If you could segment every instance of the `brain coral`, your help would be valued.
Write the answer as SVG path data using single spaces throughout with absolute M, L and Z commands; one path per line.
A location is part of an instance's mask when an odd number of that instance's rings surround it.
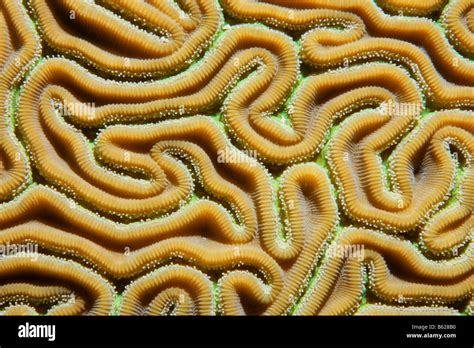
M 317 315 L 459 315 L 472 314 L 474 278 L 474 167 L 474 4 L 472 0 L 433 1 L 383 0 L 262 0 L 135 0 L 0 0 L 0 267 L 0 313 L 8 315 Z

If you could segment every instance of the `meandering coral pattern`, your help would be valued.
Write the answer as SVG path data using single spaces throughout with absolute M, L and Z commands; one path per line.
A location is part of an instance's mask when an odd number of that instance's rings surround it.
M 474 166 L 474 1 L 339 0 L 0 0 L 0 252 L 0 313 L 7 315 L 472 315 L 474 276 Z

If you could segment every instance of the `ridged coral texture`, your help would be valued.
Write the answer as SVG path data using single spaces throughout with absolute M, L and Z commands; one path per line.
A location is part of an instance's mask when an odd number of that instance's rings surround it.
M 472 315 L 474 281 L 474 0 L 465 0 L 57 0 L 0 0 L 0 314 L 10 315 Z

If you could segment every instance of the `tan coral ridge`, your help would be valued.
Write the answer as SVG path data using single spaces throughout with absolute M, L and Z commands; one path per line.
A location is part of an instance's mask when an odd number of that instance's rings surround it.
M 2 312 L 6 314 L 32 314 L 37 311 L 28 303 L 39 305 L 46 302 L 52 302 L 46 314 L 51 315 L 78 315 L 82 314 L 97 315 L 111 315 L 115 295 L 115 291 L 106 280 L 93 272 L 69 260 L 63 260 L 44 255 L 31 253 L 22 255 L 11 255 L 0 260 L 0 270 L 2 282 L 0 286 L 0 302 L 12 303 Z M 74 296 L 74 300 L 65 302 L 60 299 L 65 295 Z M 30 280 L 36 278 L 36 283 Z
M 178 71 L 191 64 L 194 58 L 209 45 L 221 25 L 221 16 L 215 0 L 182 1 L 187 14 L 164 1 L 124 0 L 116 1 L 105 0 L 95 3 L 79 0 L 30 0 L 29 5 L 38 21 L 39 27 L 43 37 L 51 47 L 60 52 L 75 57 L 84 63 L 108 74 L 123 76 L 154 77 L 168 74 L 172 71 Z
M 129 281 L 119 311 L 123 315 L 258 314 L 398 314 L 400 302 L 408 313 L 454 314 L 453 305 L 472 297 L 472 246 L 474 192 L 472 172 L 473 138 L 472 117 L 472 62 L 455 53 L 440 29 L 427 19 L 387 16 L 372 2 L 291 1 L 245 2 L 222 0 L 225 13 L 246 21 L 258 21 L 292 32 L 305 31 L 299 47 L 286 34 L 257 25 L 235 25 L 225 31 L 201 60 L 187 71 L 162 81 L 133 83 L 105 80 L 65 58 L 48 58 L 32 71 L 21 91 L 17 115 L 18 130 L 41 180 L 0 209 L 1 243 L 38 243 L 44 252 L 75 260 L 66 262 L 42 255 L 37 266 L 29 266 L 21 259 L 7 258 L 5 272 L 29 272 L 52 278 L 52 287 L 13 282 L 0 286 L 4 314 L 33 314 L 46 304 L 53 306 L 45 314 L 110 314 L 114 292 L 112 284 Z M 209 45 L 222 24 L 219 6 L 213 1 L 179 1 L 185 11 L 159 1 L 61 1 L 32 0 L 27 3 L 45 41 L 53 49 L 112 79 L 161 77 L 175 74 L 190 65 Z M 3 5 L 0 23 L 12 35 L 2 45 L 4 101 L 11 99 L 10 79 L 21 80 L 40 48 L 20 5 Z M 6 180 L 0 187 L 0 200 L 10 200 L 23 188 L 22 178 L 29 175 L 28 163 L 5 122 Z M 451 45 L 470 58 L 471 12 L 468 2 L 456 1 L 445 8 L 442 19 Z M 363 246 L 363 258 L 324 256 L 335 247 Z M 371 303 L 357 312 L 365 285 L 363 279 L 368 266 L 369 289 L 382 303 Z M 349 221 L 379 229 L 343 228 L 338 234 L 338 206 L 338 202 Z M 425 15 L 441 9 L 439 0 L 413 6 L 408 14 Z M 301 78 L 299 58 L 318 70 L 341 68 Z M 19 53 L 30 60 L 13 66 L 10 59 L 19 40 L 26 48 Z M 381 5 L 390 10 L 406 10 L 405 0 L 384 0 Z M 221 108 L 225 131 L 212 118 L 197 115 Z M 417 231 L 423 256 L 402 235 Z M 267 167 L 285 167 L 277 187 Z M 289 126 L 270 116 L 284 108 L 290 118 Z M 321 152 L 331 171 L 310 163 Z M 455 107 L 424 116 L 420 112 L 425 105 L 436 110 Z M 76 295 L 76 287 L 86 285 L 89 296 Z M 62 24 L 61 14 L 71 10 L 74 17 Z M 410 105 L 413 109 L 393 111 L 391 105 Z M 103 40 L 94 39 L 90 32 L 104 30 Z M 10 120 L 10 106 L 5 102 L 5 121 Z M 56 264 L 69 265 L 59 274 Z M 258 160 L 238 149 L 253 151 Z M 355 62 L 367 63 L 356 67 L 344 67 Z M 161 118 L 177 118 L 150 125 Z M 406 267 L 392 267 L 401 259 Z M 329 177 L 339 188 L 333 192 Z M 201 190 L 215 202 L 201 197 Z M 429 257 L 455 259 L 433 261 Z M 123 56 L 123 50 L 137 56 Z
M 13 88 L 17 87 L 28 68 L 39 58 L 39 40 L 30 23 L 25 11 L 18 1 L 9 1 L 0 3 L 0 31 L 2 35 L 0 39 L 0 162 L 0 201 L 8 200 L 23 189 L 31 178 L 28 160 L 13 134 L 10 123 L 10 116 L 13 111 L 10 104 L 13 94 Z
M 324 262 L 314 286 L 304 296 L 296 314 L 307 315 L 338 315 L 352 313 L 359 307 L 364 287 L 364 265 L 368 266 L 368 277 L 369 287 L 380 299 L 393 303 L 392 307 L 398 303 L 430 305 L 423 313 L 427 314 L 436 311 L 436 307 L 447 309 L 444 305 L 463 299 L 468 299 L 472 295 L 474 280 L 472 250 L 465 254 L 455 259 L 447 261 L 432 261 L 425 258 L 407 241 L 402 241 L 375 231 L 353 228 L 347 228 L 338 236 L 334 249 L 342 248 L 342 252 L 330 253 Z M 395 262 L 403 267 L 393 274 L 390 270 L 390 266 Z M 348 247 L 352 247 L 350 252 L 344 252 Z

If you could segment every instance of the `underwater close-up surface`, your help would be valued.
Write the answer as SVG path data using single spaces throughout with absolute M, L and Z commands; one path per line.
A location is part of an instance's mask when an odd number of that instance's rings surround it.
M 175 0 L 0 0 L 0 315 L 472 315 L 474 279 L 474 156 L 474 1 L 470 0 Z

